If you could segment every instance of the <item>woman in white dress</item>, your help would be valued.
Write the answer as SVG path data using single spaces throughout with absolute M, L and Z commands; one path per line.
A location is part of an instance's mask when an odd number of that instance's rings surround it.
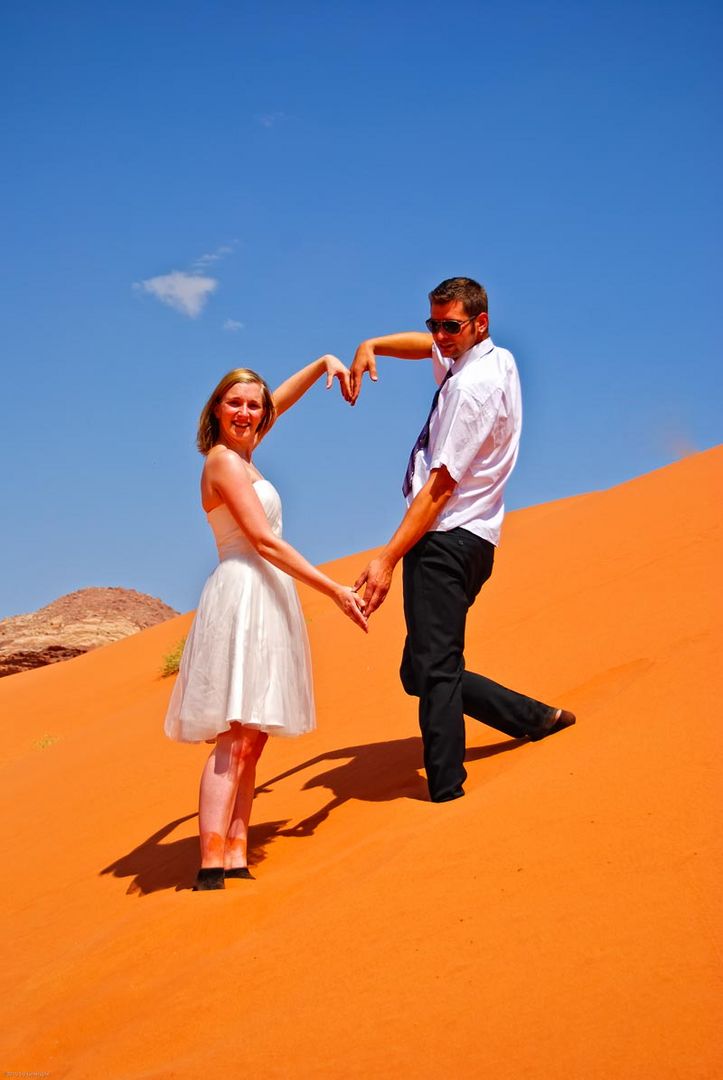
M 349 400 L 349 372 L 336 357 L 325 355 L 290 377 L 272 394 L 262 377 L 244 367 L 231 371 L 219 382 L 200 415 L 197 444 L 205 459 L 201 482 L 201 501 L 217 542 L 220 563 L 206 582 L 187 641 L 165 721 L 165 734 L 180 742 L 215 742 L 201 778 L 199 813 L 201 860 L 195 890 L 223 889 L 225 877 L 251 877 L 247 865 L 248 828 L 255 785 L 256 765 L 269 734 L 296 735 L 312 730 L 315 723 L 308 639 L 293 577 L 323 592 L 365 632 L 367 628 L 362 599 L 349 587 L 342 586 L 317 569 L 281 538 L 281 506 L 278 494 L 252 463 L 253 451 L 278 417 L 295 403 L 325 373 L 328 387 L 338 377 L 344 396 Z

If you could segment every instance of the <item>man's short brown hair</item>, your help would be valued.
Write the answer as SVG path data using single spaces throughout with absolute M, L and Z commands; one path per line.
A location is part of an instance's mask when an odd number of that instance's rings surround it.
M 461 301 L 468 316 L 472 317 L 488 312 L 488 300 L 485 288 L 473 279 L 462 277 L 458 277 L 445 280 L 429 293 L 429 299 L 430 303 L 444 304 L 456 301 Z

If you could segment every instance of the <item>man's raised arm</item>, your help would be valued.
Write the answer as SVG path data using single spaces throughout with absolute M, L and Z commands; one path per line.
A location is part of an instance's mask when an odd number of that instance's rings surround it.
M 366 371 L 375 383 L 378 379 L 376 357 L 381 355 L 411 360 L 431 358 L 433 341 L 432 334 L 410 331 L 367 339 L 360 344 L 356 351 L 350 371 L 351 405 L 355 404 L 361 390 L 363 376 Z

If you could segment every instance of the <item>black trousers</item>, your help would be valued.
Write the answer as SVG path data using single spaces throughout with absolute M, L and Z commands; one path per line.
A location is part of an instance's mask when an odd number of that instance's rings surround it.
M 419 698 L 419 720 L 424 746 L 424 761 L 431 800 L 446 801 L 463 795 L 465 743 L 464 713 L 515 738 L 534 733 L 549 715 L 552 707 L 507 688 L 483 676 L 465 670 L 464 649 L 467 612 L 492 571 L 495 546 L 461 527 L 447 532 L 427 532 L 403 559 L 404 608 L 407 632 L 400 672 L 404 691 Z

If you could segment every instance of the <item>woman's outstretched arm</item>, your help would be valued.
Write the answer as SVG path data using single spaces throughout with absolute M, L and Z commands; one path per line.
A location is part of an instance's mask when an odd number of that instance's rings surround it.
M 348 369 L 338 358 L 330 354 L 325 354 L 286 379 L 272 394 L 278 417 L 295 404 L 324 373 L 327 377 L 326 388 L 331 388 L 334 378 L 338 378 L 342 395 L 346 401 L 351 401 L 351 392 Z
M 210 486 L 223 501 L 258 554 L 283 571 L 331 598 L 344 613 L 363 630 L 368 630 L 363 601 L 350 587 L 343 586 L 320 571 L 288 543 L 274 534 L 270 527 L 262 505 L 254 489 L 250 474 L 237 454 L 229 450 L 215 451 L 212 458 L 206 462 L 206 478 Z

